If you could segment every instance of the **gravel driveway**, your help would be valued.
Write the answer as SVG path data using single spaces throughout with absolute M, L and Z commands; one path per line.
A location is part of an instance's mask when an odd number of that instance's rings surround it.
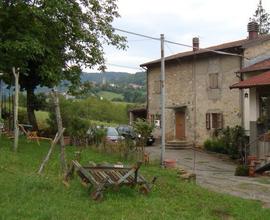
M 253 199 L 262 201 L 266 207 L 270 207 L 270 177 L 238 177 L 234 176 L 236 164 L 226 156 L 218 154 L 204 152 L 190 149 L 182 150 L 167 150 L 166 148 L 165 159 L 176 159 L 178 166 L 193 172 L 194 162 L 194 156 L 195 158 L 195 172 L 197 176 L 196 182 L 200 185 L 214 191 L 226 193 L 248 199 Z M 155 160 L 160 158 L 160 146 L 153 146 L 145 148 L 150 154 L 150 159 Z

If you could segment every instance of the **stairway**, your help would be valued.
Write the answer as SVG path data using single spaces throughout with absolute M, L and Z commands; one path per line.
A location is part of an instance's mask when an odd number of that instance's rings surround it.
M 191 149 L 192 147 L 192 143 L 186 140 L 170 140 L 172 141 L 167 141 L 166 144 L 166 149 L 180 150 L 187 149 Z
M 258 166 L 257 164 L 255 172 L 257 173 L 261 173 L 265 171 L 270 170 L 270 155 L 266 155 L 265 158 L 266 159 L 260 159 L 258 162 Z

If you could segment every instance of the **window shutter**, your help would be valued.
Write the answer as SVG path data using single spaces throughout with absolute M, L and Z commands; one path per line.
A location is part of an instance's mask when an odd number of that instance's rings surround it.
M 211 117 L 210 113 L 206 113 L 206 129 L 209 130 L 211 128 L 210 123 L 210 115 Z
M 210 87 L 211 89 L 215 89 L 218 88 L 218 73 L 213 73 L 209 74 L 209 81 Z
M 223 114 L 221 113 L 219 113 L 217 119 L 218 117 L 218 128 L 221 129 L 223 128 Z

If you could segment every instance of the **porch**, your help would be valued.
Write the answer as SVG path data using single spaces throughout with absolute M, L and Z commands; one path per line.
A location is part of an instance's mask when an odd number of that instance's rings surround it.
M 233 89 L 237 88 L 242 90 L 243 98 L 243 112 L 244 126 L 247 131 L 250 138 L 249 151 L 249 155 L 256 156 L 258 163 L 259 168 L 264 166 L 270 163 L 270 123 L 270 71 L 268 71 L 261 73 L 261 71 L 257 71 L 253 72 L 247 72 L 241 77 L 245 79 L 231 86 L 230 88 Z

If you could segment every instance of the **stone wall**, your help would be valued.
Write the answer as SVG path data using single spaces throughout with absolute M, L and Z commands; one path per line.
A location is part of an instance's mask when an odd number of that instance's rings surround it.
M 194 138 L 195 132 L 194 119 L 196 118 L 196 130 L 197 142 L 200 146 L 211 133 L 211 131 L 206 130 L 206 112 L 217 111 L 222 112 L 224 117 L 224 126 L 233 126 L 241 123 L 240 110 L 240 99 L 238 90 L 230 90 L 229 86 L 239 81 L 239 80 L 236 76 L 235 72 L 240 69 L 240 58 L 231 56 L 224 56 L 216 55 L 209 58 L 196 58 L 195 65 L 193 67 L 193 62 L 180 60 L 174 63 L 166 64 L 165 91 L 166 89 L 166 139 L 173 139 L 175 130 L 175 119 L 173 106 L 186 106 L 186 139 L 192 141 Z M 160 67 L 151 67 L 148 71 L 148 87 L 149 91 L 148 100 L 148 114 L 160 114 L 160 94 L 155 94 L 155 84 L 160 78 Z M 209 89 L 209 73 L 219 73 L 218 79 L 219 85 L 219 89 Z M 160 138 L 159 129 L 155 129 L 155 136 Z M 196 117 L 195 115 L 195 102 L 196 103 Z M 196 80 L 192 81 L 194 77 Z

